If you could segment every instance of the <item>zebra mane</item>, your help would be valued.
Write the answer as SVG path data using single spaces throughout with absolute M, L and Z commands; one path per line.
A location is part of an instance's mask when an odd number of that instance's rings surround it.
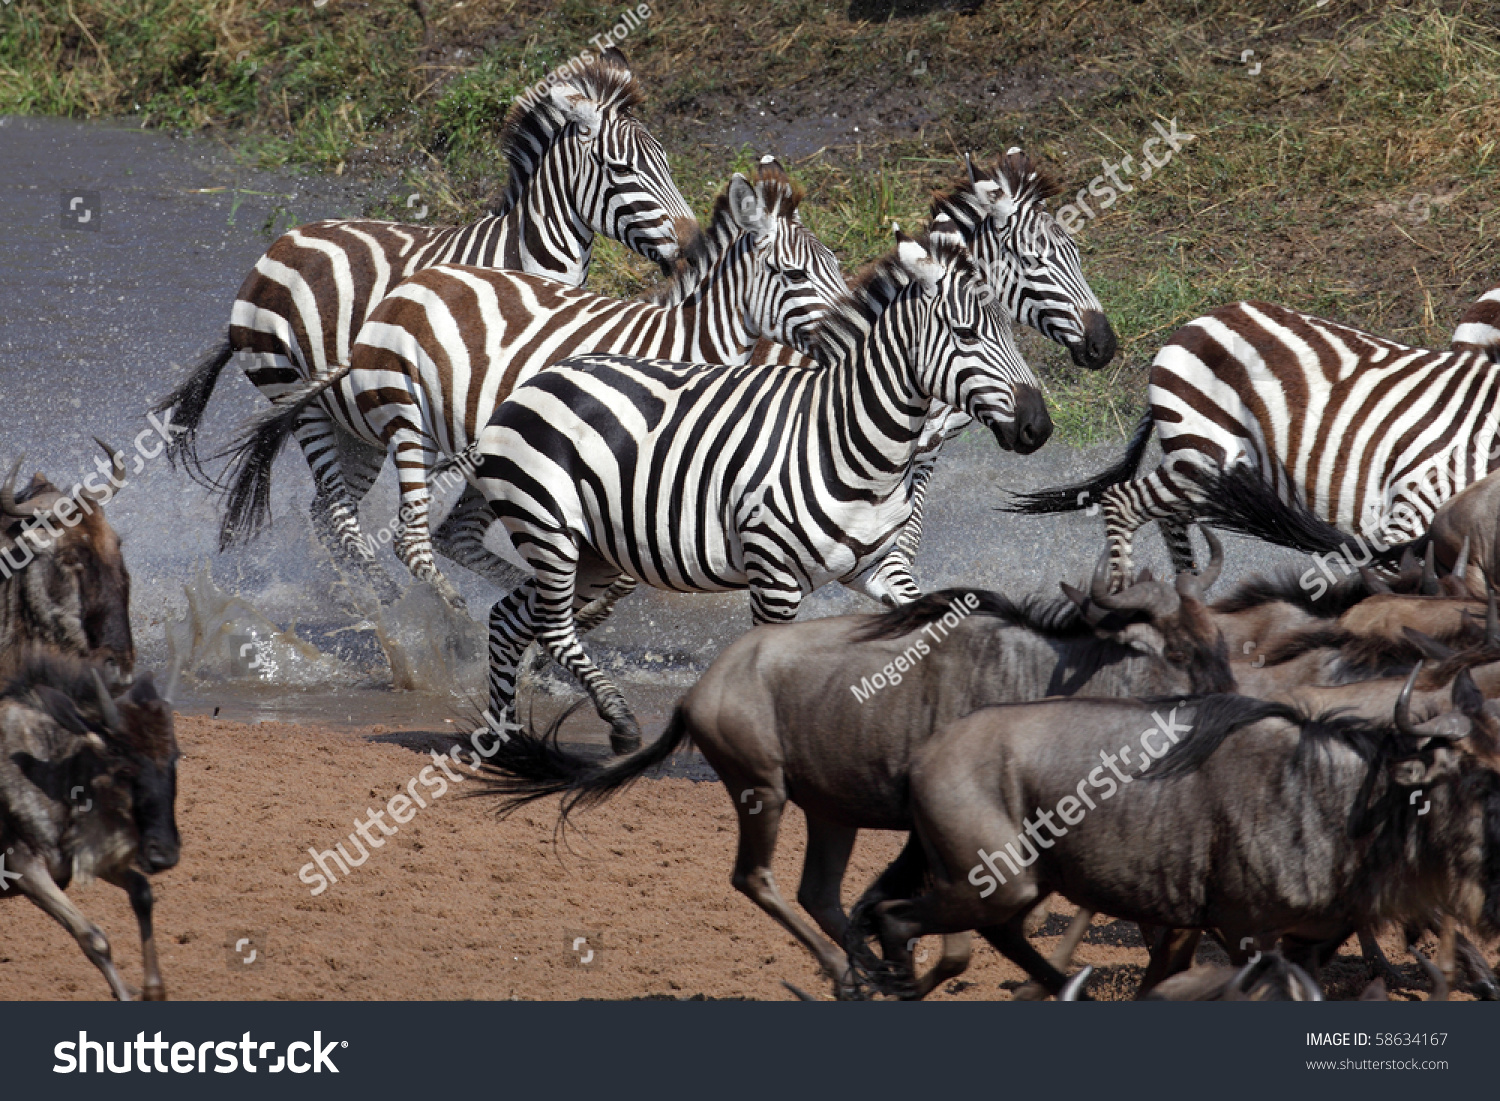
M 999 185 L 1017 205 L 1025 205 L 1050 198 L 1061 193 L 1061 184 L 1052 174 L 1035 163 L 1026 152 L 1017 147 L 1010 149 L 990 170 L 975 164 L 975 174 L 979 180 L 987 180 Z M 989 213 L 989 204 L 977 193 L 974 180 L 966 173 L 955 180 L 947 190 L 933 193 L 929 215 L 934 219 L 945 213 L 962 226 L 972 226 Z
M 868 264 L 849 281 L 849 293 L 818 322 L 809 339 L 809 353 L 821 364 L 828 365 L 849 354 L 858 343 L 873 330 L 880 317 L 911 282 L 911 275 L 901 261 L 898 248 Z M 978 273 L 969 254 L 956 233 L 923 233 L 914 238 L 937 262 L 977 279 Z
M 611 49 L 575 68 L 562 79 L 543 81 L 517 97 L 508 114 L 501 133 L 501 147 L 509 168 L 507 183 L 494 215 L 503 216 L 515 206 L 528 185 L 542 156 L 552 145 L 566 124 L 565 118 L 550 101 L 549 90 L 553 83 L 567 83 L 576 87 L 607 112 L 630 113 L 644 103 L 644 93 L 618 50 Z
M 665 308 L 679 304 L 693 292 L 742 232 L 732 214 L 727 183 L 717 194 L 707 228 L 700 225 L 684 247 L 669 282 L 642 295 L 640 299 Z M 789 177 L 782 166 L 773 158 L 766 158 L 759 163 L 748 178 L 770 215 L 788 220 L 798 220 L 797 211 L 804 194 L 803 187 Z

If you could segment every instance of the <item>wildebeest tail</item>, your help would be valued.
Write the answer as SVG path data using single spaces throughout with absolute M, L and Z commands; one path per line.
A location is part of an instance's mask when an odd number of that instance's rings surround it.
M 677 705 L 661 737 L 632 754 L 601 763 L 562 748 L 556 735 L 572 709 L 557 718 L 540 737 L 532 730 L 514 730 L 485 765 L 487 790 L 476 794 L 500 796 L 499 813 L 502 817 L 538 800 L 554 795 L 563 795 L 558 826 L 563 826 L 574 810 L 592 808 L 604 802 L 665 761 L 691 738 L 690 724 L 683 706 Z
M 1070 486 L 1058 487 L 1013 495 L 1014 503 L 1003 511 L 1027 514 L 1044 514 L 1080 511 L 1097 504 L 1110 487 L 1134 478 L 1143 460 L 1150 441 L 1154 421 L 1149 408 L 1143 415 L 1120 460 L 1087 481 Z
M 153 407 L 153 412 L 165 415 L 166 423 L 182 430 L 179 434 L 169 433 L 164 453 L 174 469 L 180 464 L 193 480 L 209 488 L 218 488 L 204 470 L 197 449 L 197 434 L 206 409 L 223 369 L 233 357 L 234 350 L 226 336 L 202 358 L 183 381 Z
M 280 396 L 270 409 L 251 420 L 243 431 L 238 442 L 221 456 L 232 456 L 224 484 L 227 488 L 219 542 L 221 551 L 258 533 L 270 519 L 271 473 L 275 458 L 290 436 L 302 413 L 325 392 L 346 377 L 352 368 L 346 364 L 329 373 L 304 383 Z

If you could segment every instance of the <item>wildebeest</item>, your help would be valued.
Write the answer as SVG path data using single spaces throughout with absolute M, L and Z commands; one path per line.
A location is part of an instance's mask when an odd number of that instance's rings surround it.
M 152 930 L 153 895 L 147 875 L 174 867 L 179 858 L 180 842 L 175 817 L 177 747 L 170 698 L 157 695 L 150 673 L 142 676 L 118 699 L 110 697 L 97 666 L 55 653 L 33 652 L 0 694 L 0 899 L 25 896 L 65 927 L 105 978 L 117 1000 L 134 997 L 112 962 L 109 941 L 63 894 L 70 882 L 101 878 L 127 891 L 141 930 L 145 1000 L 165 999 Z
M 728 647 L 679 703 L 662 738 L 627 758 L 599 767 L 529 733 L 510 740 L 492 763 L 505 810 L 551 794 L 563 794 L 562 816 L 602 802 L 690 741 L 703 752 L 734 800 L 741 835 L 731 883 L 804 943 L 843 994 L 850 963 L 841 945 L 848 921 L 839 898 L 842 879 L 859 829 L 908 830 L 907 766 L 913 752 L 939 729 L 979 706 L 1052 694 L 1129 695 L 1233 690 L 1227 662 L 1202 602 L 1202 591 L 1219 573 L 1223 552 L 1210 535 L 1212 561 L 1202 577 L 1180 574 L 1174 585 L 1148 579 L 1111 595 L 1102 561 L 1091 588 L 1092 612 L 1116 617 L 1114 629 L 1102 638 L 1073 601 L 1013 601 L 994 593 L 947 589 L 878 616 L 846 616 L 754 629 Z M 809 840 L 797 898 L 833 944 L 786 904 L 770 871 L 781 817 L 788 800 L 803 808 Z M 967 940 L 946 943 L 943 960 L 909 992 L 920 996 L 967 965 Z
M 14 667 L 29 646 L 52 647 L 102 663 L 108 681 L 115 686 L 129 682 L 135 659 L 129 615 L 130 581 L 116 534 L 105 519 L 102 507 L 125 480 L 124 458 L 101 442 L 110 459 L 110 471 L 89 475 L 73 493 L 64 494 L 39 474 L 19 493 L 15 484 L 22 460 L 17 460 L 0 489 L 0 668 Z
M 1357 928 L 1424 922 L 1435 913 L 1450 915 L 1490 936 L 1500 932 L 1500 709 L 1489 704 L 1462 673 L 1453 684 L 1453 711 L 1416 727 L 1403 697 L 1390 724 L 1324 714 L 1311 717 L 1283 704 L 1225 695 L 1185 703 L 1087 699 L 1043 701 L 986 708 L 954 723 L 916 751 L 911 766 L 910 806 L 930 885 L 920 896 L 896 899 L 867 896 L 855 910 L 851 937 L 876 930 L 889 958 L 907 967 L 901 948 L 919 935 L 975 929 L 1055 994 L 1067 981 L 1023 939 L 1024 916 L 1053 891 L 1083 907 L 1156 927 L 1217 929 L 1231 947 L 1282 934 L 1299 945 L 1338 945 Z M 1308 951 L 1303 960 L 1316 975 L 1317 953 Z

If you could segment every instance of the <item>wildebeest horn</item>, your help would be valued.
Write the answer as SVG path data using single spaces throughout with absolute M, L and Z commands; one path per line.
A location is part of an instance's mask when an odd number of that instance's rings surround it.
M 1057 1001 L 1079 1001 L 1093 972 L 1093 965 L 1087 965 L 1067 981 L 1057 995 Z
M 25 458 L 24 452 L 14 464 L 0 489 L 0 511 L 9 517 L 28 518 L 37 514 L 40 510 L 37 503 L 31 502 L 18 503 L 15 498 L 15 482 Z
M 1180 598 L 1174 588 L 1154 581 L 1148 571 L 1143 570 L 1135 583 L 1117 593 L 1108 592 L 1108 564 L 1106 556 L 1096 570 L 1091 586 L 1090 597 L 1096 605 L 1109 611 L 1144 612 L 1157 619 L 1175 614 L 1180 609 Z
M 1429 541 L 1423 560 L 1423 564 L 1418 586 L 1418 591 L 1421 595 L 1434 596 L 1440 593 L 1436 572 L 1435 561 L 1435 544 Z
M 111 489 L 96 491 L 85 488 L 80 491 L 80 496 L 86 497 L 97 504 L 103 505 L 112 497 L 114 490 L 125 482 L 126 470 L 123 452 L 116 451 L 98 437 L 94 437 L 95 441 L 111 459 Z
M 123 731 L 123 725 L 119 711 L 114 700 L 96 669 L 91 668 L 90 672 L 94 682 L 100 708 L 106 727 L 117 734 Z
M 1461 581 L 1465 579 L 1471 543 L 1471 536 L 1466 533 L 1463 539 L 1459 555 L 1450 575 Z
M 1413 568 L 1417 565 L 1417 560 L 1409 544 L 1404 550 L 1399 561 L 1399 569 L 1403 573 Z
M 1367 566 L 1361 566 L 1358 571 L 1371 593 L 1383 593 L 1388 594 L 1392 592 L 1391 587 L 1377 574 Z
M 1446 660 L 1454 655 L 1456 651 L 1438 640 L 1410 626 L 1403 626 L 1402 631 L 1405 636 L 1425 657 L 1440 661 Z
M 1394 709 L 1394 723 L 1400 733 L 1414 739 L 1423 737 L 1412 728 L 1410 720 L 1410 700 L 1416 682 L 1423 668 L 1424 660 L 1419 660 L 1413 668 L 1400 693 Z
M 1208 565 L 1199 576 L 1199 583 L 1203 593 L 1207 593 L 1219 578 L 1224 562 L 1224 557 L 1222 544 L 1208 527 L 1200 526 L 1201 531 L 1208 545 L 1210 557 Z

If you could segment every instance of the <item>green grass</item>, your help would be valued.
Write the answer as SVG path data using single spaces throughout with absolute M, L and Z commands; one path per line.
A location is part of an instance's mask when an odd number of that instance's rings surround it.
M 1021 140 L 1075 192 L 1169 119 L 1198 136 L 1156 174 L 1080 230 L 1088 275 L 1122 338 L 1119 359 L 1103 373 L 1079 373 L 1056 346 L 1027 340 L 1026 351 L 1048 385 L 1061 437 L 1081 442 L 1118 434 L 1136 419 L 1150 356 L 1174 327 L 1212 307 L 1244 297 L 1265 297 L 1414 343 L 1443 345 L 1465 303 L 1499 280 L 1500 36 L 1491 5 L 1467 0 L 1426 0 L 1395 6 L 1374 0 L 1205 2 L 1157 0 L 1128 4 L 989 0 L 973 15 L 942 13 L 887 24 L 849 23 L 840 6 L 803 0 L 706 0 L 692 5 L 652 4 L 653 16 L 623 44 L 649 96 L 644 116 L 668 148 L 682 193 L 702 212 L 728 177 L 764 150 L 726 148 L 713 137 L 721 108 L 737 112 L 772 97 L 845 117 L 871 103 L 915 113 L 911 133 L 821 151 L 790 166 L 807 187 L 806 220 L 851 269 L 888 249 L 891 221 L 921 225 L 930 189 L 950 178 L 964 150 L 990 156 Z M 472 219 L 504 186 L 497 136 L 512 97 L 614 24 L 623 3 L 586 0 L 427 0 L 426 25 L 406 0 L 127 0 L 14 0 L 0 12 L 0 111 L 91 117 L 129 116 L 175 130 L 220 132 L 262 165 L 297 164 L 371 178 L 371 212 L 397 217 L 414 190 L 439 221 Z M 652 281 L 651 268 L 608 241 L 599 250 L 594 286 L 632 294 Z

